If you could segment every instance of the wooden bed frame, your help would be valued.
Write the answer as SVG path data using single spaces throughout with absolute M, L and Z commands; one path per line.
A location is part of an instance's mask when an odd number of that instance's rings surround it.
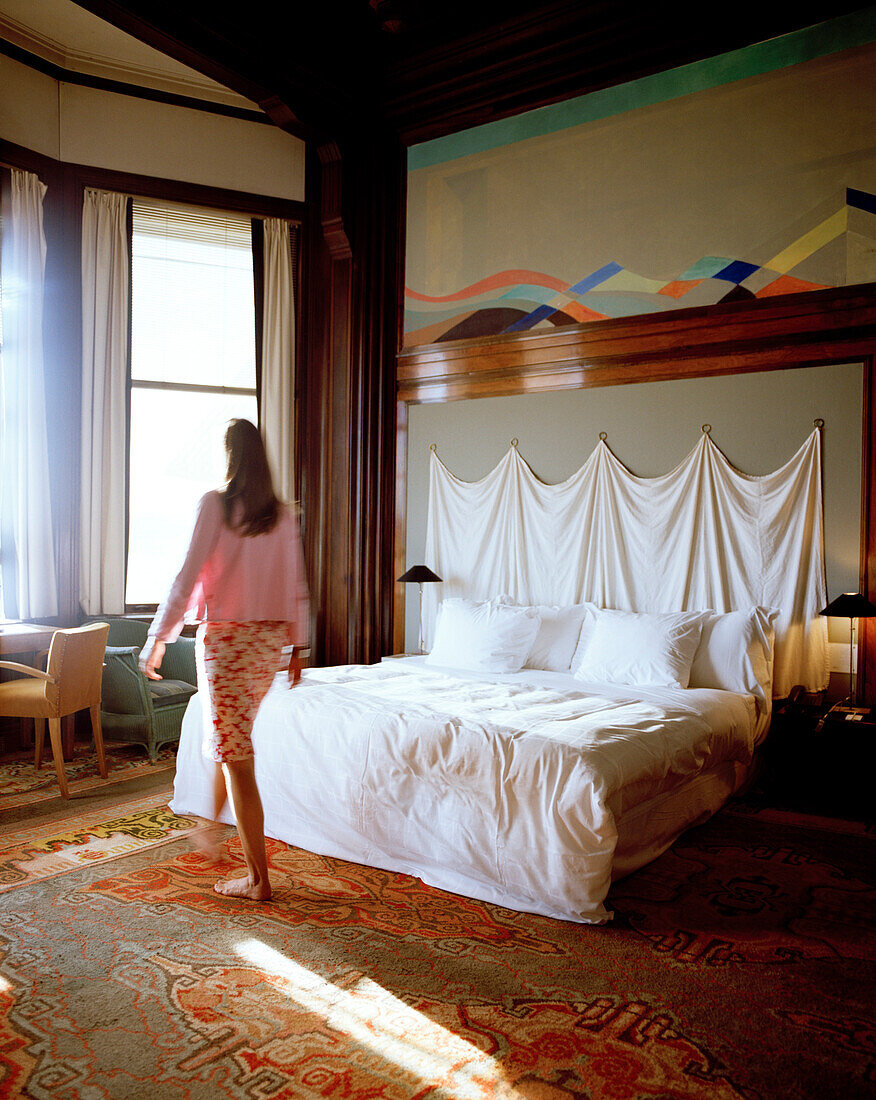
M 860 362 L 864 365 L 862 432 L 860 590 L 876 603 L 876 366 L 876 283 L 577 325 L 543 331 L 432 344 L 402 350 L 398 357 L 397 388 L 394 576 L 400 575 L 406 567 L 407 422 L 411 404 L 562 390 Z M 876 702 L 876 620 L 863 620 L 860 636 L 859 681 L 863 699 Z M 392 643 L 397 653 L 404 649 L 404 590 L 395 585 Z

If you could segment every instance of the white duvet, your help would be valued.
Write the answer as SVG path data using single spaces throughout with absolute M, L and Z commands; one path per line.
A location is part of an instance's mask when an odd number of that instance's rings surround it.
M 666 847 L 680 830 L 718 807 L 696 796 L 698 778 L 722 771 L 741 775 L 751 759 L 757 726 L 754 697 L 711 689 L 628 688 L 580 683 L 568 675 L 531 671 L 489 677 L 431 668 L 416 658 L 310 670 L 295 690 L 280 675 L 262 705 L 253 732 L 257 779 L 263 800 L 267 835 L 318 853 L 417 876 L 432 886 L 521 910 L 586 923 L 607 921 L 606 897 L 611 882 L 619 825 L 628 818 L 643 835 L 641 863 Z M 198 695 L 192 698 L 182 727 L 172 811 L 211 816 L 212 764 L 201 756 L 202 714 Z M 672 836 L 654 825 L 654 837 L 647 836 L 650 811 L 673 804 Z M 626 852 L 624 872 L 639 864 Z M 234 821 L 227 806 L 222 820 Z

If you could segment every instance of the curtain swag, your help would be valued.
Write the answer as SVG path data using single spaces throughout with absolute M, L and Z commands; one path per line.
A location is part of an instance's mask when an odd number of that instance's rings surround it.
M 636 477 L 613 455 L 603 436 L 585 464 L 567 480 L 551 486 L 538 480 L 519 453 L 515 439 L 501 462 L 481 481 L 466 483 L 453 476 L 431 447 L 425 563 L 444 579 L 443 584 L 424 586 L 423 629 L 427 647 L 431 645 L 439 600 L 453 595 L 481 599 L 505 593 L 522 604 L 568 605 L 588 601 L 604 607 L 644 612 L 714 609 L 723 612 L 760 605 L 777 608 L 774 694 L 781 698 L 798 682 L 816 690 L 827 685 L 828 659 L 826 620 L 817 614 L 826 602 L 822 506 L 821 435 L 817 427 L 787 464 L 765 476 L 745 475 L 728 462 L 705 429 L 694 450 L 671 473 L 653 478 Z

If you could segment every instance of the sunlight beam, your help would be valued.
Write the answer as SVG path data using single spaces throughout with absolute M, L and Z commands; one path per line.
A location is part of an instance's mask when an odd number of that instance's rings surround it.
M 410 1006 L 368 977 L 358 977 L 348 989 L 343 989 L 318 975 L 259 940 L 252 938 L 235 945 L 235 950 L 242 958 L 274 979 L 288 996 L 306 1010 L 320 1014 L 328 1025 L 357 1043 L 365 1045 L 399 1067 L 415 1075 L 424 1082 L 452 1089 L 453 1095 L 461 1099 L 483 1097 L 484 1090 L 501 1082 L 502 1076 L 495 1060 L 477 1047 Z

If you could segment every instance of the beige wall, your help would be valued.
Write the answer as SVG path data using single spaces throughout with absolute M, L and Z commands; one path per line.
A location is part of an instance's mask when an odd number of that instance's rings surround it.
M 511 438 L 518 438 L 520 453 L 540 479 L 551 484 L 566 479 L 584 463 L 604 430 L 613 453 L 636 475 L 647 477 L 668 472 L 696 446 L 704 422 L 712 425 L 712 439 L 736 467 L 752 476 L 772 472 L 789 459 L 812 431 L 814 418 L 824 418 L 824 495 L 828 596 L 859 587 L 863 373 L 860 363 L 735 376 L 637 384 L 545 394 L 481 399 L 411 407 L 409 416 L 407 524 L 407 564 L 422 563 L 428 492 L 429 445 L 436 442 L 438 455 L 453 474 L 468 482 L 484 477 L 507 451 Z M 416 592 L 407 600 L 406 631 L 407 649 L 417 649 Z
M 0 55 L 0 137 L 62 161 L 293 200 L 304 200 L 304 142 L 272 126 L 60 82 Z

